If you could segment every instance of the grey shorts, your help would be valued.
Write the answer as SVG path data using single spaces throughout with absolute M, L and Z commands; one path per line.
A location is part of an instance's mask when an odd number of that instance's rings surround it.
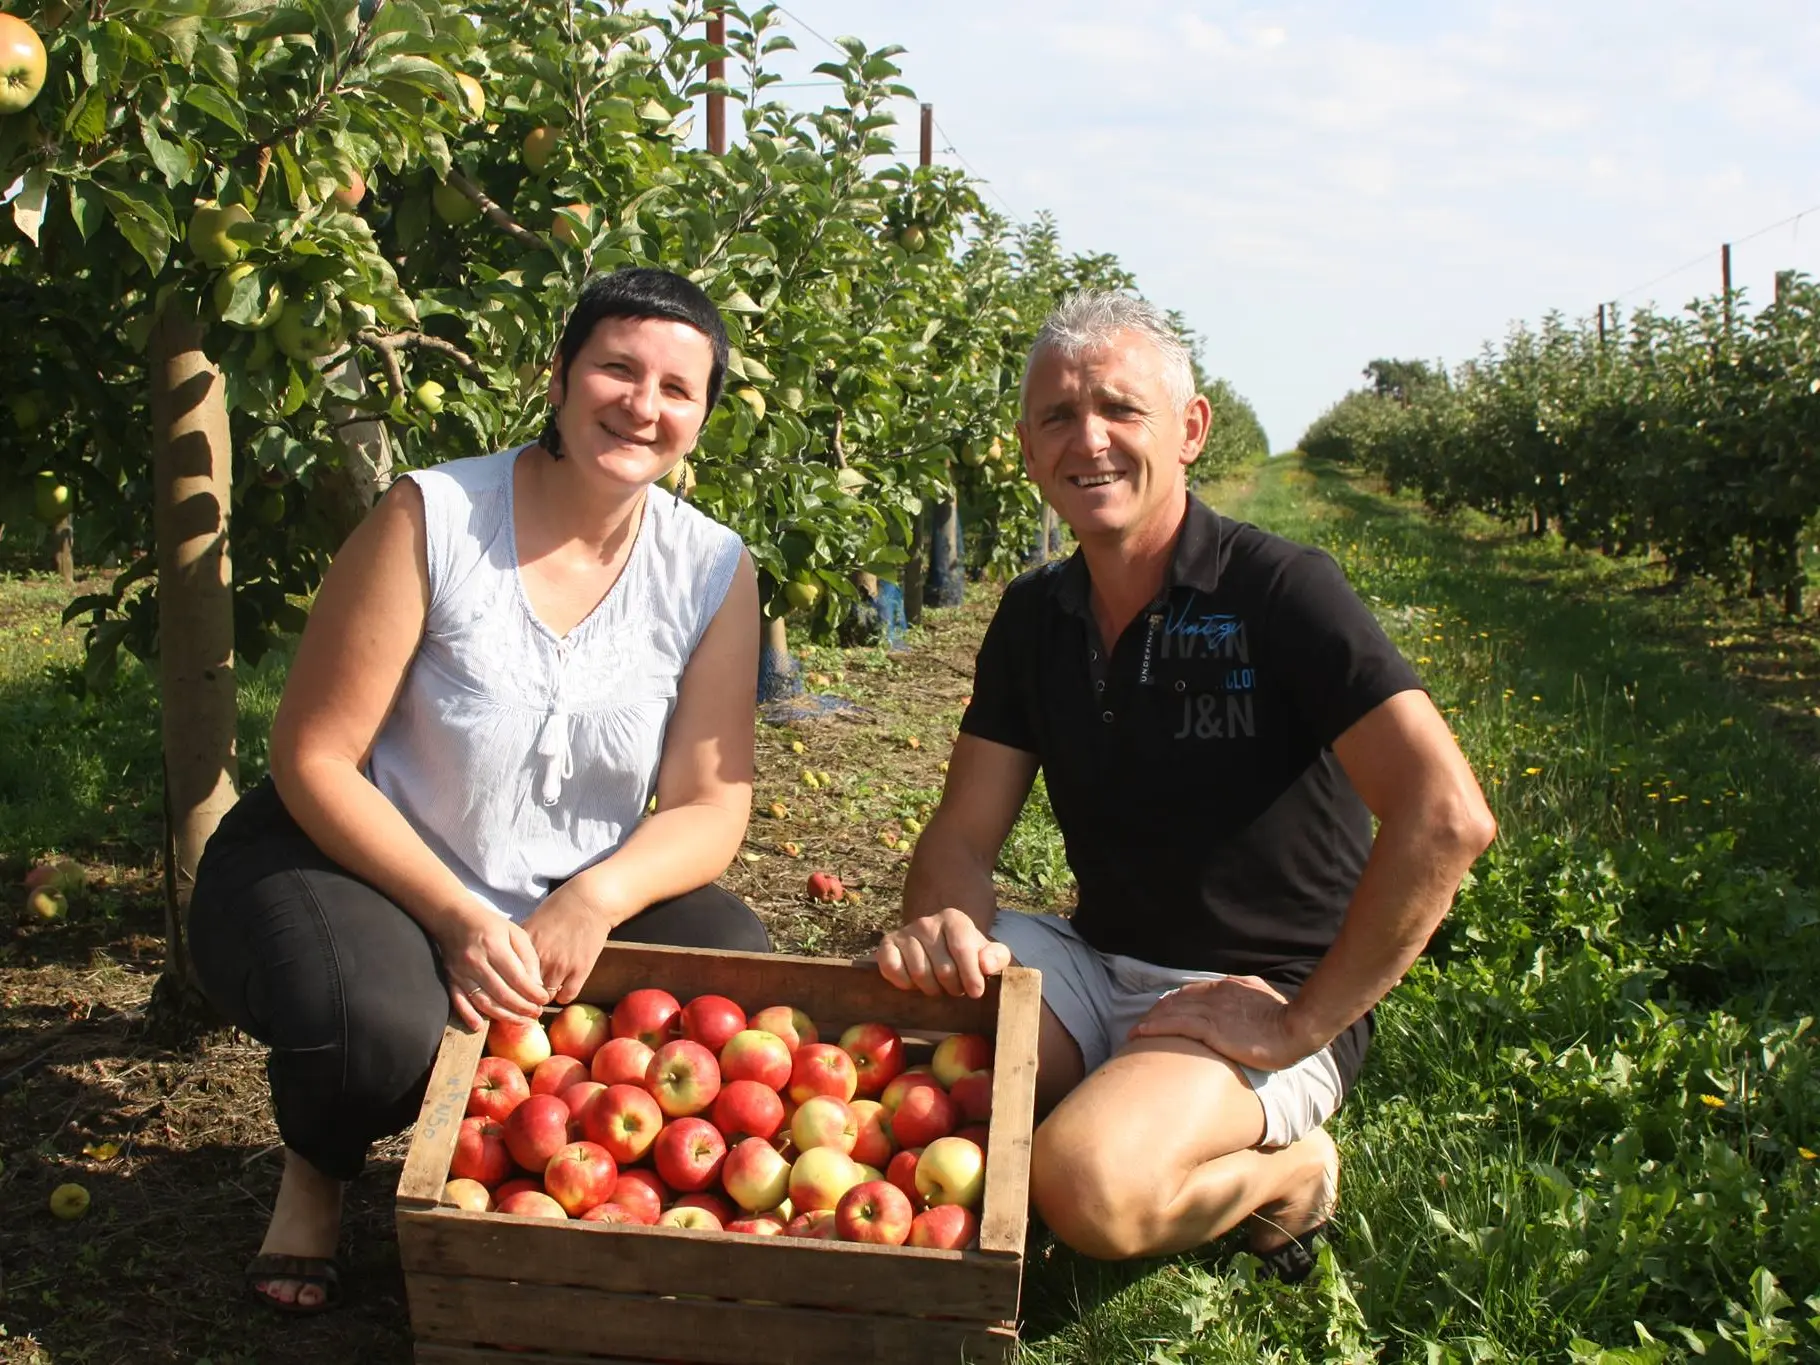
M 1105 1063 L 1125 1042 L 1130 1029 L 1165 995 L 1191 981 L 1222 979 L 1223 973 L 1177 970 L 1095 950 L 1078 935 L 1069 920 L 1056 916 L 999 910 L 990 936 L 1008 947 L 1018 963 L 1042 972 L 1041 998 L 1078 1045 L 1088 1073 Z M 1324 1048 L 1291 1067 L 1275 1072 L 1239 1067 L 1262 1104 L 1266 1125 L 1260 1148 L 1287 1146 L 1325 1122 L 1339 1106 L 1343 1085 L 1330 1048 Z

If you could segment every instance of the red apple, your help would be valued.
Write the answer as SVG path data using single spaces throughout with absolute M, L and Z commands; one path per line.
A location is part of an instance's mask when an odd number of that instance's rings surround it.
M 724 1195 L 711 1190 L 704 1190 L 685 1194 L 674 1203 L 672 1208 L 696 1208 L 712 1213 L 722 1227 L 740 1212 Z
M 988 1125 L 981 1123 L 962 1125 L 956 1129 L 953 1135 L 973 1142 L 980 1147 L 983 1153 L 988 1150 L 989 1129 Z
M 878 1096 L 889 1083 L 905 1070 L 906 1062 L 902 1039 L 897 1030 L 883 1023 L 864 1023 L 851 1026 L 840 1037 L 839 1046 L 853 1058 L 858 1077 L 856 1094 L 869 1098 Z
M 739 1143 L 728 1152 L 721 1174 L 722 1186 L 742 1209 L 753 1212 L 776 1208 L 788 1194 L 791 1164 L 763 1138 L 751 1137 Z
M 585 1109 L 606 1093 L 608 1087 L 596 1081 L 582 1080 L 564 1089 L 558 1095 L 569 1108 L 571 1116 L 571 1129 L 579 1138 L 583 1131 L 582 1121 Z
M 697 1207 L 677 1205 L 663 1213 L 658 1220 L 658 1226 L 682 1228 L 703 1231 L 723 1231 L 723 1226 L 713 1213 Z
M 808 1210 L 793 1216 L 786 1225 L 783 1235 L 791 1237 L 822 1240 L 835 1240 L 838 1236 L 834 1209 L 824 1209 Z
M 931 1062 L 933 1074 L 944 1089 L 952 1087 L 965 1074 L 992 1067 L 992 1044 L 983 1035 L 970 1033 L 948 1035 L 937 1044 Z
M 843 899 L 845 892 L 841 879 L 832 873 L 822 870 L 817 870 L 809 875 L 807 882 L 807 890 L 810 897 L 822 903 L 837 903 Z
M 924 1146 L 936 1139 L 952 1133 L 959 1117 L 957 1106 L 943 1090 L 933 1086 L 921 1086 L 908 1091 L 890 1118 L 892 1137 L 901 1146 Z
M 831 1044 L 813 1043 L 799 1047 L 794 1056 L 789 1092 L 790 1098 L 800 1104 L 817 1095 L 831 1095 L 845 1102 L 854 1098 L 857 1088 L 857 1072 L 852 1059 L 843 1049 Z
M 972 1242 L 977 1231 L 977 1218 L 968 1208 L 957 1204 L 946 1204 L 923 1210 L 913 1219 L 906 1244 L 911 1246 L 940 1249 L 962 1250 Z
M 750 1080 L 767 1086 L 774 1091 L 782 1091 L 790 1080 L 792 1069 L 792 1049 L 781 1037 L 764 1030 L 748 1028 L 733 1035 L 720 1049 L 719 1060 L 723 1081 Z
M 608 1201 L 597 1205 L 583 1212 L 579 1217 L 579 1221 L 601 1222 L 615 1224 L 648 1225 L 646 1220 L 630 1209 L 616 1202 Z
M 717 1180 L 726 1155 L 726 1145 L 719 1131 L 707 1120 L 693 1117 L 674 1118 L 663 1128 L 652 1147 L 652 1159 L 658 1173 L 666 1183 L 678 1191 L 691 1192 L 709 1187 Z
M 983 1122 L 989 1119 L 992 1108 L 993 1070 L 987 1068 L 960 1076 L 949 1088 L 950 1097 L 955 1101 L 964 1119 L 971 1122 Z
M 787 1005 L 775 1005 L 764 1008 L 752 1015 L 748 1022 L 748 1028 L 770 1032 L 782 1039 L 793 1054 L 801 1045 L 819 1042 L 819 1034 L 810 1018 L 802 1011 Z
M 908 1069 L 888 1084 L 879 1097 L 888 1114 L 894 1114 L 906 1093 L 920 1086 L 929 1086 L 940 1088 L 933 1075 L 925 1065 Z
M 536 1190 L 525 1190 L 513 1194 L 498 1203 L 494 1212 L 512 1215 L 560 1220 L 566 1220 L 568 1215 L 561 1205 L 547 1194 Z
M 701 1044 L 717 1055 L 729 1040 L 747 1027 L 746 1015 L 739 1005 L 724 995 L 704 994 L 691 999 L 683 1008 L 681 1016 L 682 1037 Z
M 470 1091 L 466 1113 L 502 1121 L 530 1092 L 524 1071 L 512 1060 L 500 1055 L 483 1056 L 477 1064 L 473 1086 Z
M 455 1178 L 446 1182 L 441 1197 L 441 1203 L 470 1211 L 485 1212 L 491 1208 L 492 1197 L 485 1184 L 471 1178 Z
M 910 1202 L 900 1189 L 886 1180 L 871 1180 L 855 1186 L 842 1196 L 836 1207 L 836 1226 L 839 1237 L 844 1240 L 887 1245 L 902 1245 L 908 1236 L 913 1218 L 913 1210 Z
M 614 1159 L 604 1147 L 590 1141 L 568 1143 L 551 1158 L 544 1171 L 544 1189 L 572 1217 L 609 1199 L 617 1182 L 617 1169 Z
M 630 1164 L 642 1158 L 656 1139 L 664 1124 L 664 1115 L 656 1100 L 640 1086 L 617 1084 L 608 1087 L 582 1114 L 584 1137 L 604 1148 L 620 1165 Z
M 863 1180 L 863 1173 L 857 1163 L 834 1147 L 819 1147 L 802 1153 L 792 1165 L 788 1185 L 788 1196 L 795 1210 L 833 1209 L 843 1194 Z
M 847 1103 L 830 1095 L 817 1095 L 803 1102 L 793 1116 L 790 1130 L 794 1146 L 799 1153 L 820 1147 L 832 1147 L 851 1156 L 858 1134 L 858 1117 Z
M 721 1082 L 718 1064 L 712 1052 L 703 1045 L 687 1039 L 676 1039 L 656 1049 L 645 1078 L 645 1085 L 666 1114 L 674 1118 L 698 1114 L 709 1108 L 719 1093 Z
M 569 1141 L 568 1127 L 570 1119 L 568 1107 L 554 1094 L 533 1095 L 518 1106 L 503 1124 L 505 1142 L 513 1160 L 526 1171 L 541 1172 L 549 1162 Z
M 642 988 L 630 992 L 618 1002 L 611 1015 L 612 1037 L 635 1037 L 654 1050 L 679 1035 L 681 1005 L 669 992 L 653 988 Z
M 540 1022 L 533 1020 L 503 1020 L 493 1019 L 488 1024 L 487 1050 L 489 1054 L 504 1057 L 518 1065 L 524 1072 L 529 1073 L 541 1062 L 552 1055 L 548 1037 Z
M 530 1074 L 529 1087 L 531 1095 L 556 1095 L 571 1086 L 589 1079 L 588 1069 L 583 1063 L 568 1055 L 553 1055 L 537 1065 Z
M 653 1226 L 672 1193 L 655 1172 L 647 1169 L 627 1170 L 621 1169 L 609 1201 L 618 1204 L 634 1213 L 638 1221 Z
M 882 1168 L 889 1162 L 896 1148 L 888 1126 L 888 1116 L 879 1101 L 867 1099 L 857 1099 L 850 1106 L 855 1118 L 856 1133 L 855 1142 L 850 1155 L 865 1165 Z
M 496 1212 L 500 1203 L 513 1195 L 527 1191 L 543 1193 L 541 1180 L 523 1176 L 506 1181 L 493 1191 L 493 1208 Z
M 496 1185 L 512 1171 L 513 1160 L 505 1139 L 504 1127 L 500 1122 L 478 1115 L 465 1117 L 460 1125 L 449 1169 L 451 1177 L 476 1181 L 485 1186 Z
M 782 1127 L 785 1107 L 782 1099 L 775 1091 L 754 1080 L 738 1079 L 725 1084 L 717 1097 L 710 1113 L 711 1121 L 730 1140 L 743 1136 L 772 1139 Z
M 562 1008 L 547 1026 L 547 1034 L 553 1053 L 577 1059 L 585 1065 L 610 1036 L 610 1018 L 605 1011 L 596 1006 L 577 1002 Z
M 625 1083 L 641 1086 L 655 1051 L 636 1037 L 611 1038 L 595 1053 L 590 1065 L 590 1078 L 608 1086 Z
M 906 1148 L 897 1152 L 891 1159 L 886 1169 L 886 1178 L 904 1192 L 915 1207 L 921 1207 L 923 1202 L 922 1196 L 915 1183 L 915 1172 L 922 1148 Z
M 984 1185 L 984 1154 L 977 1145 L 965 1139 L 950 1136 L 936 1139 L 927 1146 L 918 1161 L 915 1178 L 917 1189 L 929 1205 L 960 1204 L 971 1208 L 979 1205 Z
M 748 1217 L 735 1219 L 725 1224 L 725 1232 L 762 1236 L 781 1236 L 785 1230 L 785 1224 L 775 1217 L 767 1214 L 761 1214 Z

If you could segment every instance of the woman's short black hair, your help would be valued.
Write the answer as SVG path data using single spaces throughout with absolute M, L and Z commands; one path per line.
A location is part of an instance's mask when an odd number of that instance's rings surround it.
M 716 307 L 701 288 L 678 273 L 654 267 L 626 267 L 591 280 L 583 289 L 567 319 L 558 344 L 557 366 L 566 388 L 570 368 L 600 322 L 611 318 L 662 319 L 682 323 L 702 333 L 711 342 L 712 360 L 705 410 L 711 414 L 723 391 L 730 346 L 724 323 Z M 553 413 L 540 443 L 556 458 L 561 458 Z

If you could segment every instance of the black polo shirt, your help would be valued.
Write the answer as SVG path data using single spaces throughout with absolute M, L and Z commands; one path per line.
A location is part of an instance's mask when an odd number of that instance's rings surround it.
M 1329 555 L 1218 515 L 1192 496 L 1162 591 L 1107 652 L 1089 606 L 1090 580 L 1082 555 L 1026 573 L 1009 585 L 982 644 L 963 732 L 1036 755 L 1079 887 L 1073 925 L 1095 949 L 1181 969 L 1257 975 L 1292 996 L 1335 938 L 1369 852 L 1373 820 L 1330 749 L 1334 740 L 1389 696 L 1422 686 Z M 1348 1088 L 1361 1067 L 1372 1025 L 1368 1014 L 1332 1044 Z

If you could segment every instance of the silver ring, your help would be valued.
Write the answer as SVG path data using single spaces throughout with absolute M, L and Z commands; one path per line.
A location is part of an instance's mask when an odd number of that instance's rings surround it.
M 467 989 L 465 994 L 471 997 L 484 996 L 486 993 L 484 986 L 476 985 Z

